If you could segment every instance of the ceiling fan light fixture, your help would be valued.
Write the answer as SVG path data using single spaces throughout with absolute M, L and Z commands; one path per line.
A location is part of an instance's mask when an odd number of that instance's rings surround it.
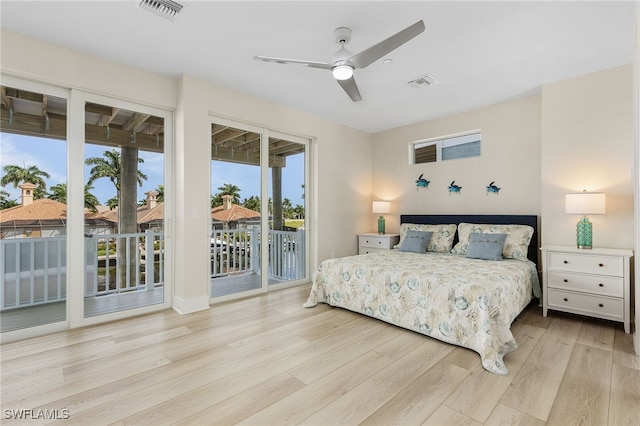
M 352 78 L 354 71 L 353 67 L 346 65 L 342 64 L 344 65 L 339 65 L 332 68 L 332 73 L 335 79 L 340 80 L 347 80 L 351 78 Z

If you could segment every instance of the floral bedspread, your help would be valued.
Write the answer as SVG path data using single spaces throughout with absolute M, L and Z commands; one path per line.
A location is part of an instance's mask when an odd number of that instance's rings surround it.
M 312 290 L 304 307 L 312 307 L 321 302 L 367 315 L 426 335 L 446 342 L 472 349 L 480 354 L 484 368 L 492 373 L 504 375 L 508 373 L 502 357 L 518 347 L 510 330 L 511 323 L 532 299 L 532 293 L 539 297 L 540 291 L 535 264 L 529 261 L 515 260 L 488 261 L 441 253 L 414 253 L 391 250 L 391 251 L 326 260 L 320 264 L 314 276 Z

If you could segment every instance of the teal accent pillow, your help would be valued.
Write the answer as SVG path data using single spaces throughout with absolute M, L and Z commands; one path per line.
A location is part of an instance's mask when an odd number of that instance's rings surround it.
M 426 253 L 428 245 L 430 241 L 433 234 L 432 232 L 419 231 L 411 230 L 407 230 L 405 236 L 402 243 L 399 247 L 400 251 L 409 252 L 422 253 Z
M 469 242 L 466 257 L 487 260 L 502 260 L 502 252 L 506 240 L 507 234 L 479 233 L 471 233 L 469 236 Z

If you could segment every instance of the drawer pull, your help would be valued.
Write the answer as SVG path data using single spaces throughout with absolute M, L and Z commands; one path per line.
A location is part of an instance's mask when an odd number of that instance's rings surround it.
M 603 306 L 604 308 L 604 306 L 601 302 L 598 306 L 602 308 Z
M 563 282 L 567 283 L 568 281 L 568 279 L 564 279 Z
M 568 298 L 566 298 L 562 299 L 566 302 L 568 302 Z
M 566 260 L 563 261 L 564 264 L 568 264 L 569 262 Z
M 599 287 L 604 287 L 604 284 L 600 283 L 599 284 L 598 283 Z
M 600 263 L 599 264 L 598 266 L 600 267 L 604 267 L 604 264 Z

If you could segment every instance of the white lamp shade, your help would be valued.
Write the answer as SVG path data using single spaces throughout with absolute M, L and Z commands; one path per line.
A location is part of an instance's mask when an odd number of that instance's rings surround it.
M 592 214 L 605 214 L 606 198 L 606 193 L 591 193 L 583 192 L 581 193 L 571 193 L 565 195 L 565 213 L 570 214 L 579 214 L 583 215 Z
M 390 202 L 388 201 L 373 201 L 372 208 L 372 213 L 381 214 L 386 214 L 390 213 Z

